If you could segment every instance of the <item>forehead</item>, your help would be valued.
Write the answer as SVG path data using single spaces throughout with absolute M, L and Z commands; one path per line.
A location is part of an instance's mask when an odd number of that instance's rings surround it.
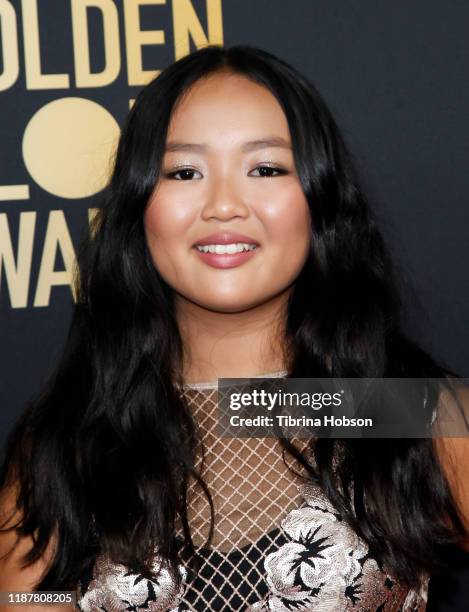
M 186 91 L 173 112 L 168 129 L 168 138 L 185 138 L 189 136 L 205 141 L 210 138 L 227 140 L 236 137 L 237 132 L 242 139 L 248 134 L 259 136 L 275 133 L 289 140 L 289 128 L 283 109 L 274 95 L 265 87 L 239 74 L 227 72 L 218 72 L 198 80 Z

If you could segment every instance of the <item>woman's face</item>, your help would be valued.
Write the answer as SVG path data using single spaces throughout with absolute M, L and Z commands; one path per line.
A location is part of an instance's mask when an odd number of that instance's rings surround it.
M 223 72 L 198 81 L 188 90 L 173 114 L 169 127 L 160 178 L 147 206 L 144 219 L 146 237 L 155 267 L 176 293 L 176 299 L 188 300 L 204 308 L 220 312 L 238 312 L 258 306 L 289 291 L 302 268 L 308 253 L 310 237 L 310 218 L 308 206 L 296 172 L 287 120 L 276 98 L 265 88 L 238 74 Z M 224 253 L 223 239 L 233 245 L 227 251 L 244 248 L 238 245 L 245 243 L 257 245 L 255 249 L 242 253 Z M 208 236 L 209 253 L 200 253 L 194 245 Z M 242 234 L 242 238 L 229 235 L 230 231 Z M 209 237 L 215 233 L 223 236 Z

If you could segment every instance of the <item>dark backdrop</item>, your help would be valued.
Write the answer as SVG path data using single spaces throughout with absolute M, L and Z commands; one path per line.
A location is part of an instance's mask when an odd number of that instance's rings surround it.
M 80 27 L 75 15 L 75 44 L 71 0 L 0 0 L 0 317 L 0 438 L 31 395 L 39 388 L 61 352 L 74 300 L 70 288 L 70 261 L 82 233 L 86 231 L 89 210 L 99 206 L 99 190 L 73 192 L 71 180 L 60 181 L 58 164 L 81 163 L 77 153 L 71 156 L 67 128 L 57 135 L 58 115 L 41 111 L 49 102 L 77 97 L 86 117 L 80 116 L 82 134 L 93 127 L 86 119 L 87 101 L 94 101 L 112 126 L 112 116 L 119 125 L 141 85 L 134 65 L 140 61 L 142 70 L 157 70 L 206 42 L 245 43 L 260 46 L 293 63 L 314 81 L 332 109 L 353 152 L 364 183 L 407 284 L 408 328 L 412 335 L 464 377 L 469 376 L 468 275 L 468 134 L 469 2 L 465 0 L 398 1 L 274 0 L 128 0 L 74 1 L 75 10 L 88 3 L 87 28 Z M 461 555 L 452 577 L 459 583 L 447 589 L 448 580 L 432 581 L 431 610 L 469 610 L 469 590 L 463 591 L 463 580 L 469 581 L 468 555 Z M 95 83 L 79 74 L 78 62 L 89 55 L 90 73 L 108 72 L 110 82 Z M 59 159 L 50 177 L 47 163 Z M 53 147 L 65 149 L 58 157 L 50 154 Z M 452 605 L 443 591 L 455 593 Z M 103 26 L 107 27 L 107 53 Z

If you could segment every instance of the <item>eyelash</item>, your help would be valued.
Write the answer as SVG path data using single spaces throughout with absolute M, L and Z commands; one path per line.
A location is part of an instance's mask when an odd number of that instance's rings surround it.
M 262 169 L 266 168 L 277 172 L 277 174 L 270 176 L 263 176 L 265 177 L 260 176 L 255 178 L 274 178 L 277 176 L 288 174 L 288 171 L 280 167 L 263 165 L 260 165 L 253 169 L 255 170 Z M 165 178 L 172 179 L 181 172 L 185 171 L 194 172 L 198 172 L 191 168 L 180 168 L 176 171 L 170 172 L 165 174 Z M 176 180 L 182 181 L 185 179 L 173 179 Z M 190 181 L 195 179 L 187 179 Z

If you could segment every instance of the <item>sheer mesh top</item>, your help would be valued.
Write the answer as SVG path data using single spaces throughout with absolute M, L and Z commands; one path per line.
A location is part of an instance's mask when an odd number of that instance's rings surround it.
M 226 438 L 217 436 L 217 386 L 208 382 L 185 386 L 185 394 L 199 429 L 205 452 L 203 478 L 211 493 L 215 514 L 214 530 L 210 550 L 204 549 L 202 553 L 205 563 L 203 570 L 189 587 L 182 602 L 201 610 L 211 609 L 241 610 L 267 593 L 263 574 L 262 563 L 265 556 L 287 541 L 279 528 L 281 518 L 287 511 L 299 506 L 302 500 L 298 487 L 300 480 L 291 473 L 282 459 L 282 448 L 276 438 Z M 206 495 L 193 480 L 188 493 L 188 517 L 194 543 L 200 548 L 209 536 L 210 508 Z M 264 375 L 272 378 L 286 375 L 283 371 Z M 289 457 L 291 465 L 300 471 L 301 466 Z M 182 527 L 178 526 L 177 534 L 182 540 Z M 306 448 L 307 440 L 302 440 L 299 446 Z M 201 468 L 201 456 L 196 467 Z
M 424 612 L 426 606 L 428 577 L 422 577 L 421 591 L 408 590 L 372 557 L 366 545 L 342 519 L 319 488 L 307 482 L 305 468 L 286 452 L 282 457 L 282 448 L 277 438 L 230 438 L 217 436 L 217 383 L 187 383 L 180 390 L 189 404 L 198 427 L 204 450 L 204 462 L 199 455 L 197 466 L 210 492 L 215 512 L 214 530 L 210 546 L 205 546 L 209 534 L 210 508 L 206 495 L 194 479 L 189 485 L 187 509 L 192 538 L 202 563 L 195 573 L 184 552 L 182 526 L 177 523 L 176 534 L 181 556 L 180 572 L 184 579 L 182 589 L 177 592 L 168 573 L 163 570 L 157 583 L 134 574 L 122 566 L 99 556 L 89 576 L 84 576 L 79 585 L 78 609 L 85 611 L 152 610 L 177 612 L 188 611 L 263 611 L 274 610 L 278 612 L 315 610 L 322 611 Z M 292 444 L 308 455 L 309 439 L 292 439 Z M 285 370 L 262 375 L 267 378 L 286 376 Z

